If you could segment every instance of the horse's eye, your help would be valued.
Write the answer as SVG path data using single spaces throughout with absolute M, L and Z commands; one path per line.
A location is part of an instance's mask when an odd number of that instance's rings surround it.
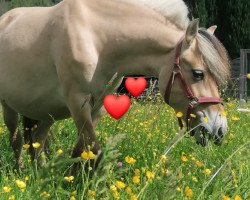
M 193 70 L 192 73 L 193 71 L 193 76 L 196 80 L 201 81 L 199 80 L 203 80 L 204 76 L 204 75 L 203 71 L 199 70 Z

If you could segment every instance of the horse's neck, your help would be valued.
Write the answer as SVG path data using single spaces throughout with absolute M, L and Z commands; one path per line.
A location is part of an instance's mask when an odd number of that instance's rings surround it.
M 100 74 L 107 73 L 112 76 L 116 72 L 120 73 L 120 75 L 126 75 L 137 74 L 158 76 L 160 69 L 163 65 L 166 66 L 166 62 L 172 59 L 173 55 L 172 51 L 181 37 L 184 33 L 184 31 L 179 29 L 174 25 L 167 21 L 163 16 L 149 8 L 136 3 L 130 0 L 116 1 L 118 0 L 109 0 L 105 1 L 99 0 L 87 1 L 73 0 L 75 1 L 66 1 L 70 4 L 74 12 L 79 12 L 79 15 L 84 14 L 90 25 L 92 30 L 95 45 L 100 55 L 98 62 L 101 66 Z M 79 9 L 82 5 L 83 9 Z M 88 12 L 82 12 L 86 10 Z
M 119 63 L 115 66 L 119 67 L 118 71 L 122 71 L 123 75 L 134 74 L 138 74 L 154 76 L 158 76 L 160 71 L 162 67 L 166 67 L 169 65 L 166 63 L 171 63 L 171 68 L 174 61 L 175 48 L 177 44 L 181 37 L 185 33 L 172 30 L 163 24 L 159 24 L 151 29 L 147 27 L 147 25 L 141 27 L 139 31 L 133 30 L 122 36 L 127 38 L 119 42 L 119 44 L 113 44 L 113 49 L 111 52 L 113 56 L 118 55 L 115 57 L 111 57 L 115 60 L 119 59 Z
M 176 26 L 167 21 L 164 17 L 152 10 L 141 5 L 137 5 L 123 1 L 116 1 L 110 0 L 108 4 L 99 2 L 102 5 L 95 5 L 94 9 L 98 10 L 97 14 L 99 15 L 97 24 L 102 24 L 101 28 L 98 26 L 94 27 L 101 35 L 105 35 L 104 40 L 100 39 L 100 43 L 103 43 L 102 48 L 103 46 L 102 52 L 105 52 L 105 60 L 108 61 L 110 69 L 114 70 L 115 69 L 123 75 L 135 74 L 150 75 L 157 76 L 164 61 L 166 67 L 166 61 L 169 54 L 175 47 L 180 38 L 184 34 L 184 30 L 179 30 Z

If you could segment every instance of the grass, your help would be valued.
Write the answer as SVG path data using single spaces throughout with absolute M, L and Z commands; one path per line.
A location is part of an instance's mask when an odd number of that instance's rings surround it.
M 102 118 L 97 128 L 97 133 L 105 153 L 99 169 L 92 175 L 84 172 L 84 168 L 88 167 L 89 162 L 80 158 L 74 160 L 70 159 L 70 153 L 75 142 L 77 133 L 72 120 L 59 121 L 52 127 L 50 135 L 50 158 L 42 157 L 47 162 L 42 166 L 30 162 L 29 156 L 24 152 L 24 161 L 26 168 L 21 172 L 17 172 L 14 168 L 14 157 L 8 141 L 8 133 L 1 119 L 0 122 L 0 138 L 1 142 L 0 155 L 0 199 L 72 199 L 150 199 L 224 199 L 250 199 L 250 153 L 249 148 L 250 136 L 249 129 L 250 125 L 249 114 L 240 113 L 236 110 L 238 103 L 230 101 L 226 105 L 228 114 L 229 129 L 222 146 L 216 146 L 212 144 L 205 148 L 197 145 L 192 137 L 186 136 L 173 145 L 166 157 L 161 157 L 167 146 L 171 144 L 179 131 L 173 110 L 159 101 L 152 103 L 134 101 L 128 113 L 121 119 L 117 121 L 107 115 Z M 82 167 L 79 173 L 74 177 L 68 177 L 66 182 L 64 179 L 68 166 L 74 162 L 81 160 Z M 15 180 L 20 180 L 22 184 L 18 186 Z M 60 148 L 64 153 L 57 155 Z
M 25 169 L 21 172 L 16 171 L 14 167 L 14 156 L 8 140 L 8 134 L 1 117 L 0 122 L 0 138 L 1 142 L 0 153 L 0 200 L 29 199 L 114 199 L 144 199 L 148 200 L 163 199 L 205 199 L 224 200 L 233 199 L 237 200 L 244 199 L 250 199 L 250 153 L 249 149 L 250 133 L 250 115 L 237 112 L 238 104 L 231 101 L 226 104 L 229 122 L 229 130 L 222 146 L 211 145 L 205 148 L 196 145 L 194 139 L 187 136 L 178 141 L 168 153 L 166 158 L 161 156 L 167 147 L 175 140 L 179 131 L 174 113 L 171 109 L 160 101 L 155 103 L 138 103 L 134 101 L 128 113 L 120 120 L 116 121 L 107 115 L 102 118 L 97 128 L 97 133 L 105 153 L 100 167 L 94 175 L 86 174 L 83 169 L 89 164 L 87 160 L 70 158 L 71 151 L 76 140 L 77 133 L 72 120 L 59 121 L 52 127 L 50 135 L 50 158 L 44 157 L 45 163 L 42 167 L 36 163 L 31 163 L 25 149 L 23 154 Z M 0 0 L 0 13 L 12 8 L 22 6 L 52 5 L 51 0 L 13 0 L 7 5 L 4 1 Z M 65 182 L 65 173 L 71 163 L 81 160 L 82 167 L 79 173 L 74 177 L 67 177 Z M 64 153 L 59 155 L 59 150 Z

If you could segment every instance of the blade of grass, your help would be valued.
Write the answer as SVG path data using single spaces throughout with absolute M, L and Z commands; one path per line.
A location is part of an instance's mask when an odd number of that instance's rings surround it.
M 238 153 L 239 151 L 244 149 L 245 148 L 249 145 L 250 145 L 250 141 L 248 141 L 231 154 L 224 162 L 216 171 L 207 182 L 203 188 L 200 194 L 197 199 L 197 200 L 201 199 L 201 197 L 204 193 L 206 189 L 215 178 L 225 165 L 232 159 L 234 155 Z

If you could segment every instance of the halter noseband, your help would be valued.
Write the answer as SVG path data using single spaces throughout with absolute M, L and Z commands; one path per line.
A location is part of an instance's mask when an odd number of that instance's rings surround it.
M 186 124 L 188 129 L 189 129 L 191 116 L 192 111 L 200 104 L 210 103 L 214 103 L 217 104 L 222 102 L 220 98 L 216 97 L 196 97 L 193 92 L 191 88 L 188 84 L 184 78 L 181 68 L 180 63 L 180 58 L 182 45 L 183 41 L 183 36 L 179 42 L 178 42 L 176 50 L 174 66 L 169 80 L 167 85 L 164 98 L 166 103 L 170 105 L 170 98 L 171 92 L 174 82 L 176 78 L 179 78 L 180 83 L 185 93 L 187 98 L 189 101 L 187 109 L 186 118 Z M 182 120 L 178 117 L 179 126 L 183 129 L 183 124 Z

